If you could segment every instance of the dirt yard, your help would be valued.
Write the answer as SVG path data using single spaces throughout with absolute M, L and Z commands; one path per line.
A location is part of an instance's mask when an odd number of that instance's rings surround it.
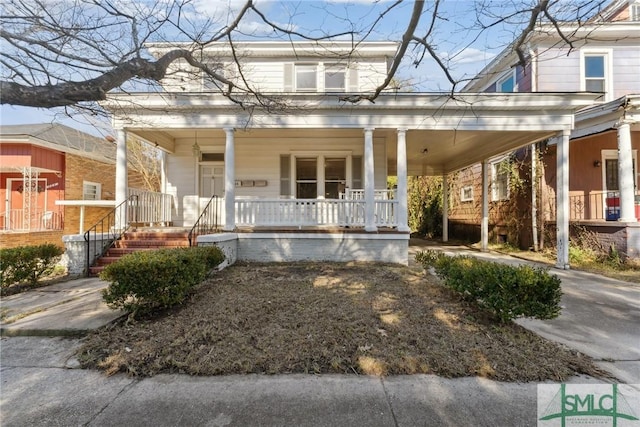
M 426 373 L 447 377 L 480 376 L 503 381 L 561 381 L 574 374 L 603 375 L 588 358 L 552 343 L 514 324 L 500 326 L 484 312 L 464 302 L 420 269 L 393 265 L 354 263 L 292 263 L 288 264 L 239 264 L 219 272 L 201 285 L 186 304 L 178 308 L 144 320 L 124 320 L 89 336 L 81 354 L 84 367 L 104 369 L 107 373 L 123 372 L 138 376 L 149 376 L 163 372 L 209 375 L 254 373 L 269 374 L 300 373 L 328 373 L 386 375 Z

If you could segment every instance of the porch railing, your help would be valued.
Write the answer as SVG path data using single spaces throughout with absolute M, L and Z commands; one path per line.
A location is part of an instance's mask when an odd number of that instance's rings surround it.
M 42 209 L 31 209 L 29 213 L 24 209 L 13 209 L 0 213 L 0 231 L 23 232 L 55 231 L 63 229 L 63 218 L 60 212 Z
M 138 222 L 137 213 L 138 195 L 130 195 L 127 199 L 113 209 L 86 232 L 84 234 L 86 249 L 85 274 L 89 275 L 89 269 L 95 262 L 100 257 L 129 229 L 131 223 Z
M 218 218 L 220 217 L 221 201 L 222 199 L 215 195 L 210 199 L 197 220 L 191 229 L 188 235 L 189 246 L 194 246 L 198 235 L 207 234 L 220 230 Z
M 138 202 L 137 221 L 143 223 L 154 225 L 166 225 L 170 223 L 172 219 L 172 211 L 174 204 L 174 198 L 169 194 L 156 192 L 152 192 L 131 188 L 127 188 L 127 196 L 137 196 Z
M 340 193 L 339 199 L 356 200 L 364 200 L 365 196 L 364 195 L 365 189 L 346 189 L 344 193 Z M 379 200 L 391 200 L 395 198 L 395 190 L 387 190 L 375 189 L 374 192 L 374 199 Z
M 620 216 L 620 205 L 619 192 L 592 191 L 587 194 L 571 194 L 569 198 L 570 212 L 570 221 L 589 220 L 617 220 Z M 636 217 L 640 216 L 640 208 L 636 202 Z M 636 192 L 636 201 L 640 196 L 640 192 Z
M 364 200 L 326 199 L 237 199 L 235 204 L 236 208 L 236 226 L 338 226 L 361 227 L 365 226 L 365 204 Z M 375 200 L 375 222 L 377 226 L 393 227 L 397 225 L 395 211 L 397 202 L 393 200 Z

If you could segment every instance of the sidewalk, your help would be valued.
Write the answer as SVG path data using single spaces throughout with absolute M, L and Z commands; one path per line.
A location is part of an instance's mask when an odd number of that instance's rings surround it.
M 31 291 L 5 297 L 0 302 L 0 312 L 2 316 L 0 323 L 0 331 L 3 336 L 33 335 L 52 336 L 79 336 L 89 331 L 105 325 L 125 314 L 109 309 L 102 300 L 102 289 L 106 288 L 107 283 L 97 278 L 82 278 L 59 283 Z
M 152 378 L 134 379 L 121 374 L 108 378 L 101 372 L 66 368 L 75 365 L 73 354 L 80 342 L 76 339 L 30 337 L 11 337 L 0 340 L 2 363 L 2 395 L 0 399 L 0 423 L 3 427 L 65 425 L 104 426 L 122 425 L 135 426 L 381 426 L 535 426 L 537 417 L 537 383 L 503 383 L 475 377 L 448 379 L 430 375 L 397 376 L 384 378 L 352 375 L 254 375 L 207 377 L 194 377 L 183 375 L 159 375 Z M 601 382 L 588 377 L 573 377 L 570 382 L 580 384 Z

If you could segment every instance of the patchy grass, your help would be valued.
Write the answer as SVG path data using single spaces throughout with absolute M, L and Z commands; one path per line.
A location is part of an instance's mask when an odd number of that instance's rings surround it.
M 446 377 L 481 376 L 504 381 L 525 381 L 562 380 L 577 373 L 603 375 L 588 358 L 549 342 L 515 324 L 498 325 L 484 312 L 464 302 L 419 269 L 394 265 L 321 263 L 294 263 L 290 264 L 241 264 L 226 269 L 201 285 L 186 305 L 151 319 L 121 322 L 96 332 L 88 337 L 80 355 L 84 367 L 104 369 L 107 373 L 123 372 L 138 376 L 148 376 L 165 372 L 204 375 L 257 373 L 267 374 L 302 373 L 334 373 L 382 375 L 428 373 Z
M 619 280 L 636 283 L 640 283 L 640 262 L 633 260 L 628 260 L 622 263 L 612 262 L 608 262 L 591 251 L 585 250 L 580 250 L 573 247 L 570 256 L 570 264 L 572 269 L 584 271 Z M 511 246 L 494 244 L 496 245 L 489 245 L 489 249 L 524 259 L 555 266 L 556 252 L 548 249 L 539 252 L 527 251 L 518 249 Z

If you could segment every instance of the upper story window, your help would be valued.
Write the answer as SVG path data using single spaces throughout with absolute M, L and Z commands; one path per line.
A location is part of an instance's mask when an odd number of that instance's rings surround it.
M 510 73 L 497 81 L 496 86 L 496 92 L 517 92 L 515 72 L 510 72 Z
M 99 183 L 91 182 L 87 181 L 83 181 L 83 200 L 101 200 L 101 184 Z
M 581 50 L 581 90 L 595 92 L 600 92 L 605 93 L 605 101 L 610 101 L 613 96 L 612 66 L 611 61 L 612 55 L 610 50 Z
M 344 92 L 346 91 L 355 92 L 359 90 L 358 68 L 341 64 L 321 63 L 285 63 L 283 70 L 283 90 L 286 92 Z
M 325 91 L 332 92 L 344 92 L 346 87 L 346 70 L 344 66 L 336 65 L 330 65 L 325 67 L 324 79 Z
M 201 72 L 202 80 L 202 87 L 203 91 L 220 89 L 221 83 L 209 75 L 204 71 Z M 216 62 L 214 63 L 207 63 L 208 68 L 217 74 L 226 77 L 225 67 L 223 63 Z
M 295 64 L 295 91 L 317 91 L 317 65 L 313 64 Z
M 584 55 L 584 72 L 585 90 L 595 92 L 605 92 L 605 55 Z

